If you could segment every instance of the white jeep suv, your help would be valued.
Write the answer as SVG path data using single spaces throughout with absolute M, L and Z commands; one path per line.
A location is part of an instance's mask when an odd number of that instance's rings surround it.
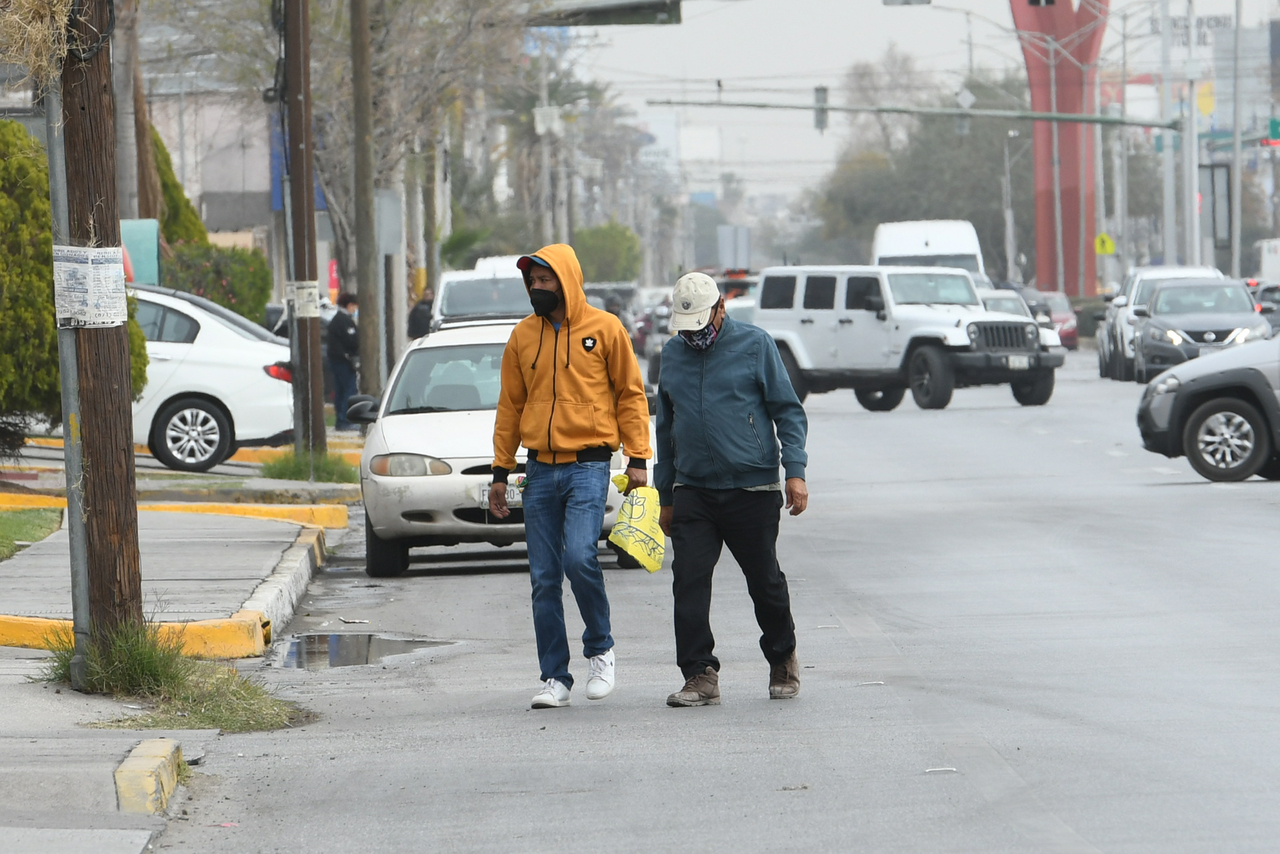
M 765 268 L 749 320 L 772 334 L 800 400 L 809 394 L 852 387 L 860 403 L 870 411 L 891 411 L 901 402 L 908 387 L 921 409 L 941 409 L 948 405 L 955 387 L 1010 383 L 1015 400 L 1024 405 L 1044 405 L 1053 394 L 1055 369 L 1063 364 L 1063 354 L 1049 350 L 1060 343 L 1054 331 L 1040 327 L 1028 317 L 984 310 L 969 273 L 961 269 L 931 267 L 809 266 Z

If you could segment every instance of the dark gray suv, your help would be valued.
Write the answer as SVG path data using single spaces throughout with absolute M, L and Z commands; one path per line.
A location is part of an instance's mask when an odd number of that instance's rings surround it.
M 1271 480 L 1280 480 L 1280 459 L 1276 455 L 1280 439 L 1280 337 L 1231 347 L 1185 362 L 1161 373 L 1148 384 L 1138 408 L 1137 419 L 1145 449 L 1171 458 L 1185 455 L 1195 471 L 1212 481 L 1241 481 L 1255 474 Z
M 1243 282 L 1216 280 L 1175 280 L 1159 284 L 1151 294 L 1147 304 L 1133 307 L 1132 320 L 1136 327 L 1134 338 L 1134 374 L 1138 382 L 1144 382 L 1169 367 L 1224 348 L 1271 336 L 1272 330 L 1266 318 L 1261 316 Z M 1267 304 L 1260 309 L 1274 313 L 1274 306 Z

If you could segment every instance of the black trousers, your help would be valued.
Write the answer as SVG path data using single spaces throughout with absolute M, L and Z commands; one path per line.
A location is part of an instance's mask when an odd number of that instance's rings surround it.
M 714 654 L 714 639 L 710 622 L 713 571 L 725 544 L 743 571 L 761 632 L 760 647 L 770 664 L 784 663 L 796 648 L 795 628 L 791 613 L 788 587 L 775 553 L 783 496 L 777 491 L 713 490 L 682 486 L 674 491 L 672 524 L 674 617 L 678 665 L 686 679 L 703 671 L 709 665 L 718 672 L 721 666 Z

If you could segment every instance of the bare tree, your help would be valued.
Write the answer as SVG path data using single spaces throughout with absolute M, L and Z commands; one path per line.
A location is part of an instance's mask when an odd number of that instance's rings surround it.
M 914 58 L 890 44 L 878 61 L 853 63 L 845 77 L 844 86 L 846 103 L 860 105 L 922 105 L 936 103 L 940 89 L 936 82 L 925 72 L 917 68 Z M 905 145 L 916 120 L 909 116 L 880 114 L 850 114 L 850 146 L 856 150 L 872 150 L 887 154 Z

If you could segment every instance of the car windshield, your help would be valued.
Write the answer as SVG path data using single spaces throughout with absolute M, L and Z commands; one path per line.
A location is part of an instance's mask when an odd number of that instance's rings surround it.
M 1057 292 L 1049 292 L 1044 295 L 1044 299 L 1051 311 L 1062 313 L 1071 313 L 1073 310 L 1069 300 L 1063 293 Z
M 487 278 L 489 279 L 455 280 L 444 284 L 440 312 L 443 317 L 473 316 L 526 316 L 532 312 L 527 291 L 521 278 Z
M 409 353 L 392 389 L 386 415 L 491 409 L 496 409 L 500 387 L 500 373 L 504 344 L 495 343 L 456 346 L 420 348 Z
M 962 275 L 942 273 L 895 273 L 888 276 L 889 285 L 895 303 L 899 305 L 922 304 L 930 304 L 979 305 L 979 301 L 967 277 Z
M 1156 294 L 1150 310 L 1153 315 L 1191 314 L 1208 313 L 1212 314 L 1245 313 L 1253 311 L 1253 303 L 1245 289 L 1237 285 L 1197 285 L 1162 289 Z
M 972 273 L 979 272 L 978 256 L 970 254 L 956 254 L 952 255 L 885 256 L 878 257 L 878 264 L 886 266 L 926 266 L 949 267 L 964 269 Z
M 1030 313 L 1027 307 L 1020 298 L 1013 296 L 999 296 L 997 297 L 988 297 L 983 300 L 985 308 L 989 311 L 1009 313 L 1029 317 Z

